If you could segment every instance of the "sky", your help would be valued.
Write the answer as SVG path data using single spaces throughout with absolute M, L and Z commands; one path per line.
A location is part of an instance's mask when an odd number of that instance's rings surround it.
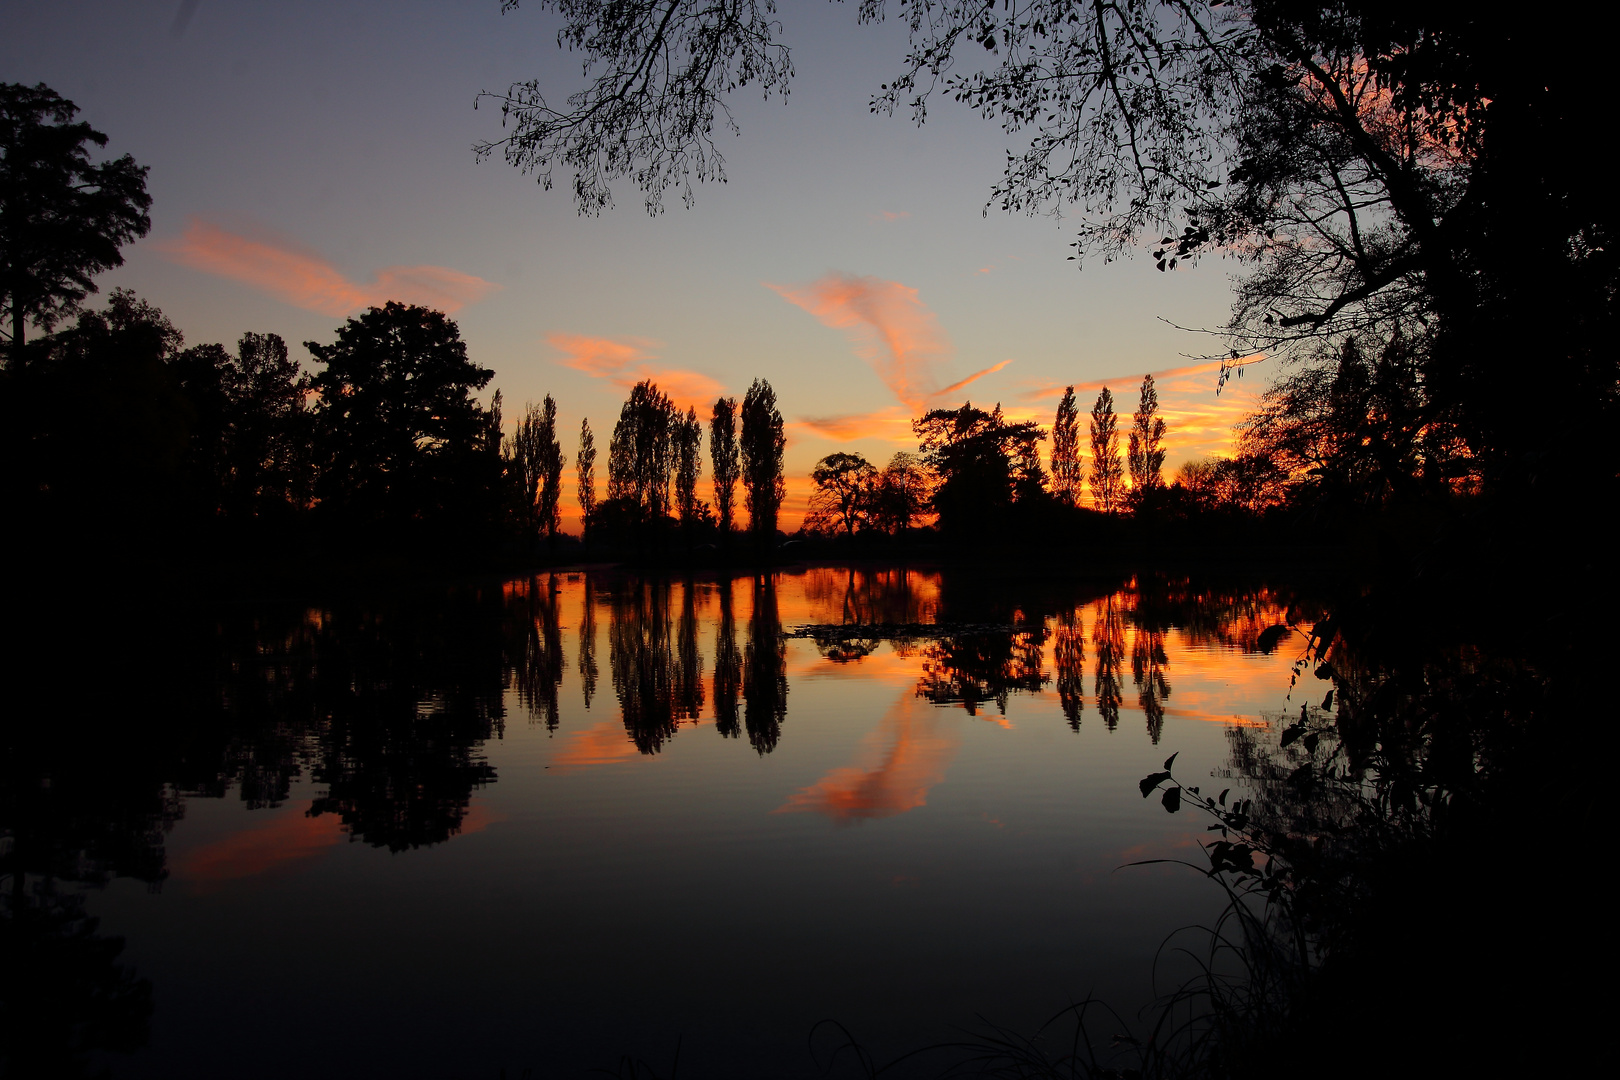
M 1111 263 L 1068 261 L 1072 231 L 1063 220 L 983 211 L 1012 137 L 947 100 L 935 103 L 926 126 L 869 112 L 871 94 L 896 71 L 906 43 L 903 26 L 858 27 L 853 4 L 786 0 L 779 11 L 797 74 L 787 99 L 733 98 L 740 137 L 721 136 L 728 182 L 698 186 L 691 210 L 674 198 L 654 217 L 628 180 L 615 189 L 616 206 L 596 218 L 578 215 L 564 176 L 550 192 L 498 159 L 476 162 L 472 144 L 501 135 L 499 110 L 477 96 L 534 77 L 555 101 L 582 85 L 579 60 L 556 47 L 557 18 L 532 6 L 502 15 L 499 0 L 0 0 L 0 81 L 46 84 L 81 107 L 82 117 L 149 169 L 153 228 L 98 285 L 131 288 L 165 312 L 191 343 L 235 342 L 243 332 L 279 333 L 312 368 L 304 341 L 331 342 L 344 319 L 391 298 L 440 308 L 457 319 L 473 360 L 495 371 L 509 426 L 526 402 L 554 395 L 570 461 L 584 417 L 604 447 L 629 386 L 650 376 L 679 403 L 705 409 L 720 393 L 741 396 L 755 377 L 770 380 L 787 424 L 787 528 L 801 516 L 814 463 L 829 452 L 859 452 L 879 465 L 915 444 L 908 423 L 927 408 L 999 402 L 1008 416 L 1049 424 L 1064 386 L 1074 384 L 1084 411 L 1105 384 L 1128 415 L 1143 373 L 1155 373 L 1169 433 L 1169 464 L 1229 450 L 1231 425 L 1251 406 L 1264 375 L 1216 389 L 1215 365 L 1192 360 L 1220 343 L 1175 327 L 1219 327 L 1230 308 L 1234 263 L 1214 259 L 1161 274 L 1146 253 Z M 570 474 L 564 528 L 578 528 Z

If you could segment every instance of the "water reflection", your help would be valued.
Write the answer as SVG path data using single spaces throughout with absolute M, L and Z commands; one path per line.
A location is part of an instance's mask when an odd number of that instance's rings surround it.
M 761 756 L 777 748 L 787 711 L 786 643 L 782 635 L 782 622 L 778 612 L 776 580 L 773 575 L 765 574 L 753 578 L 752 605 L 744 669 L 744 724 L 750 744 Z
M 950 714 L 920 706 L 918 694 L 906 689 L 884 715 L 877 730 L 864 741 L 859 764 L 832 769 L 820 781 L 791 795 L 777 813 L 812 811 L 842 822 L 898 815 L 925 804 L 929 790 L 944 779 L 948 767 L 961 743 Z
M 560 691 L 564 670 L 559 604 L 560 587 L 555 574 L 544 578 L 534 577 L 508 583 L 506 588 L 507 610 L 514 622 L 507 632 L 507 640 L 516 643 L 512 681 L 532 720 L 542 722 L 548 731 L 555 731 L 560 723 Z
M 599 672 L 596 659 L 595 587 L 593 578 L 589 575 L 584 575 L 582 594 L 580 625 L 578 637 L 579 649 L 578 667 L 582 690 L 584 708 L 589 711 L 592 699 L 595 694 Z
M 1124 639 L 1124 622 L 1121 599 L 1118 595 L 1111 595 L 1101 604 L 1093 625 L 1093 644 L 1096 655 L 1094 678 L 1095 693 L 1098 710 L 1108 730 L 1113 731 L 1118 728 L 1120 706 L 1122 699 L 1122 671 L 1125 648 Z
M 83 895 L 59 890 L 53 881 L 41 881 L 24 890 L 21 877 L 0 903 L 5 915 L 0 921 L 0 956 L 5 958 L 4 977 L 0 979 L 0 1008 L 4 1037 L 0 1042 L 0 1076 L 76 1078 L 107 1075 L 91 1058 L 92 1053 L 129 1052 L 147 1045 L 152 1007 L 152 985 L 118 960 L 125 946 L 122 938 L 98 934 L 98 919 L 85 914 Z
M 123 877 L 208 895 L 309 871 L 349 841 L 408 856 L 500 821 L 477 792 L 500 779 L 488 757 L 512 710 L 557 740 L 540 740 L 549 776 L 654 766 L 683 728 L 711 722 L 726 742 L 695 739 L 683 752 L 714 755 L 782 754 L 826 728 L 812 679 L 840 689 L 839 719 L 857 722 L 848 753 L 772 792 L 759 806 L 851 824 L 922 814 L 962 755 L 973 717 L 1079 733 L 1091 709 L 1112 732 L 1125 712 L 1140 710 L 1153 743 L 1183 720 L 1233 721 L 1197 665 L 1226 663 L 1217 653 L 1254 652 L 1288 605 L 1264 589 L 1218 593 L 1171 581 L 1060 587 L 1038 582 L 1007 587 L 935 572 L 826 568 L 716 580 L 674 580 L 599 573 L 540 574 L 485 588 L 436 589 L 322 606 L 247 606 L 142 628 L 149 650 L 86 675 L 84 658 L 62 652 L 21 685 L 20 722 L 7 725 L 0 786 L 0 872 L 7 876 L 4 936 L 21 975 L 5 989 L 7 1016 L 28 1016 L 27 989 L 57 970 L 107 1012 L 108 1045 L 126 1045 L 143 1031 L 144 983 L 118 964 L 118 942 L 100 937 L 74 889 Z M 234 795 L 255 812 L 242 826 L 169 855 L 169 835 L 193 797 Z M 47 1039 L 59 1062 L 43 1072 L 71 1076 L 77 1037 L 58 1031 Z M 58 719 L 62 688 L 83 684 L 70 718 Z M 613 697 L 598 695 L 604 659 Z M 65 988 L 53 1009 L 77 1009 Z M 1242 677 L 1221 668 L 1222 687 Z M 1127 656 L 1134 693 L 1124 692 Z M 1131 724 L 1120 738 L 1143 738 Z
M 742 677 L 742 658 L 737 645 L 732 582 L 726 579 L 718 586 L 719 604 L 719 617 L 715 640 L 715 660 L 713 680 L 713 693 L 716 728 L 723 738 L 736 738 L 740 736 L 739 705 Z
M 632 743 L 643 754 L 655 753 L 676 733 L 679 720 L 688 716 L 678 690 L 683 681 L 670 640 L 669 583 L 653 580 L 621 584 L 610 597 L 610 669 L 624 727 Z
M 1083 624 L 1078 610 L 1072 609 L 1059 614 L 1054 632 L 1053 663 L 1056 673 L 1056 687 L 1064 716 L 1073 731 L 1079 731 L 1084 711 L 1083 671 L 1085 660 L 1085 644 Z

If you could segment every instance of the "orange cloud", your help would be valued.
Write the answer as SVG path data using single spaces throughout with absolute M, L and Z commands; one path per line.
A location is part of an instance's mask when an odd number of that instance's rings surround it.
M 840 415 L 827 417 L 805 417 L 789 423 L 788 427 L 802 430 L 807 434 L 839 442 L 846 442 L 862 439 L 879 439 L 902 444 L 915 444 L 915 437 L 911 427 L 911 413 L 897 406 L 892 406 L 886 409 L 869 413 Z
M 272 870 L 313 860 L 346 838 L 341 821 L 336 815 L 309 816 L 287 812 L 182 855 L 175 860 L 174 873 L 178 879 L 213 884 L 255 876 Z
M 1014 362 L 1014 361 L 1010 358 L 1001 361 L 994 365 L 973 374 L 941 390 L 936 392 L 934 396 L 939 397 L 956 392 L 982 377 L 998 372 Z
M 766 286 L 811 314 L 827 326 L 846 331 L 857 355 L 871 364 L 896 397 L 914 411 L 922 411 L 935 391 L 937 370 L 951 360 L 955 350 L 932 311 L 919 299 L 918 290 L 894 281 L 834 272 L 804 286 Z
M 925 804 L 929 789 L 941 782 L 961 742 L 948 716 L 918 703 L 915 693 L 908 687 L 884 717 L 877 731 L 865 741 L 864 757 L 879 759 L 868 764 L 835 768 L 814 784 L 792 794 L 776 813 L 816 811 L 840 822 L 895 816 Z
M 205 890 L 226 883 L 296 866 L 315 860 L 349 837 L 338 814 L 312 816 L 287 809 L 271 817 L 202 847 L 179 854 L 173 862 L 175 878 Z M 459 836 L 480 831 L 502 817 L 492 813 L 480 802 L 473 802 L 456 831 Z
M 639 337 L 607 338 L 565 333 L 553 333 L 547 336 L 547 343 L 564 355 L 560 363 L 594 377 L 607 379 L 615 385 L 627 389 L 641 381 L 650 379 L 681 408 L 694 407 L 703 412 L 726 388 L 708 375 L 685 370 L 650 366 L 647 362 L 658 358 L 655 351 L 662 343 Z
M 297 307 L 338 317 L 391 300 L 425 306 L 452 313 L 483 298 L 500 286 L 471 275 L 438 266 L 397 266 L 381 269 L 371 285 L 352 282 L 320 255 L 277 238 L 248 237 L 194 218 L 180 239 L 158 242 L 156 248 L 177 263 L 254 287 Z
M 882 211 L 876 214 L 870 215 L 870 219 L 874 221 L 880 221 L 891 222 L 906 219 L 912 216 L 909 211 Z
M 563 773 L 635 759 L 640 753 L 628 736 L 622 723 L 614 721 L 603 721 L 573 735 L 560 753 L 552 759 L 550 771 Z

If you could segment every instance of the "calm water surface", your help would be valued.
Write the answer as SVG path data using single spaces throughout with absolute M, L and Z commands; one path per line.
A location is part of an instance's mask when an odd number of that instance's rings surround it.
M 1141 799 L 1136 782 L 1178 751 L 1177 772 L 1191 779 L 1223 771 L 1231 726 L 1271 723 L 1289 704 L 1291 651 L 1258 652 L 1259 632 L 1284 618 L 1280 599 L 1266 589 L 1209 591 L 1184 583 L 997 582 L 959 571 L 813 569 L 755 578 L 650 580 L 624 574 L 565 573 L 379 602 L 228 612 L 177 650 L 207 653 L 205 689 L 145 720 L 115 762 L 83 767 L 69 750 L 41 751 L 8 827 L 10 854 L 62 894 L 76 892 L 150 990 L 153 1010 L 145 1048 L 104 1058 L 119 1077 L 465 1076 L 572 1075 L 634 1054 L 666 1072 L 679 1040 L 682 1075 L 815 1075 L 805 1043 L 814 1022 L 835 1017 L 882 1056 L 940 1040 L 978 1017 L 1026 1030 L 1088 993 L 1132 1011 L 1152 997 L 1152 956 L 1167 934 L 1220 908 L 1216 888 L 1188 869 L 1120 866 L 1146 858 L 1195 857 L 1206 822 Z M 99 723 L 121 729 L 116 696 Z M 100 791 L 116 771 L 123 794 Z M 132 717 L 144 689 L 127 688 Z

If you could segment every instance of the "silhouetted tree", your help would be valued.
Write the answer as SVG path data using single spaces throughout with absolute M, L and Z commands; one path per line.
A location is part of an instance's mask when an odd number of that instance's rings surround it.
M 671 400 L 648 379 L 635 385 L 623 406 L 610 446 L 608 498 L 633 509 L 639 522 L 657 524 L 662 522 L 670 510 L 670 478 L 675 465 L 672 439 L 680 417 Z
M 912 424 L 928 465 L 938 479 L 932 500 L 942 529 L 961 536 L 998 513 L 1002 513 L 1020 499 L 1039 492 L 1039 474 L 1029 472 L 1032 461 L 1038 471 L 1038 443 L 1046 435 L 1034 422 L 1006 423 L 998 405 L 988 413 L 967 403 L 957 410 L 934 409 Z
M 1073 386 L 1068 386 L 1060 401 L 1055 416 L 1051 457 L 1052 493 L 1062 504 L 1073 507 L 1079 504 L 1083 485 L 1082 461 L 1078 433 L 1078 415 Z
M 48 329 L 74 311 L 88 293 L 95 292 L 94 275 L 123 264 L 121 246 L 148 233 L 150 199 L 145 188 L 147 170 L 128 155 L 94 165 L 88 147 L 105 148 L 108 137 L 75 119 L 79 108 L 41 83 L 33 87 L 0 83 L 0 321 L 9 331 L 11 364 L 23 364 L 26 327 L 30 322 Z
M 84 545 L 150 553 L 187 551 L 213 537 L 209 522 L 217 514 L 225 404 L 216 379 L 211 402 L 197 401 L 216 415 L 213 439 L 192 440 L 199 416 L 175 365 L 183 338 L 161 312 L 126 290 L 114 290 L 104 311 L 81 310 L 72 326 L 29 346 L 32 359 L 26 372 L 7 370 L 0 385 L 0 473 L 8 518 L 7 539 L 59 557 Z
M 741 409 L 741 431 L 740 442 L 741 478 L 745 487 L 751 530 L 756 544 L 768 546 L 774 543 L 779 508 L 785 493 L 783 466 L 785 443 L 782 417 L 777 408 L 775 394 L 767 380 L 755 379 L 745 397 Z
M 871 104 L 880 111 L 909 107 L 920 124 L 937 92 L 1024 133 L 990 199 L 1008 211 L 1056 210 L 1078 202 L 1077 254 L 1120 255 L 1163 231 L 1155 257 L 1161 271 L 1214 250 L 1242 253 L 1248 265 L 1228 327 L 1231 358 L 1298 355 L 1349 334 L 1424 334 L 1424 364 L 1441 414 L 1455 418 L 1484 475 L 1529 491 L 1572 482 L 1565 467 L 1541 464 L 1540 433 L 1522 422 L 1517 374 L 1527 356 L 1543 357 L 1583 418 L 1571 428 L 1586 440 L 1584 484 L 1614 483 L 1613 430 L 1620 357 L 1613 348 L 1620 265 L 1611 255 L 1617 213 L 1607 173 L 1549 158 L 1546 146 L 1573 146 L 1608 123 L 1608 95 L 1601 71 L 1568 62 L 1568 25 L 1556 18 L 1531 19 L 1509 36 L 1455 4 L 1282 3 L 1077 5 L 1065 0 L 1005 6 L 902 0 L 899 17 L 913 28 L 906 56 Z M 567 8 L 561 38 L 585 50 L 589 82 L 559 110 L 533 81 L 513 84 L 501 100 L 506 138 L 479 147 L 547 177 L 557 163 L 575 172 L 572 189 L 583 212 L 603 209 L 615 177 L 632 176 L 655 211 L 669 186 L 724 177 L 713 137 L 737 87 L 784 94 L 793 73 L 780 28 L 757 3 L 715 7 L 581 4 Z M 968 65 L 957 49 L 990 48 L 995 60 Z
M 1300 499 L 1323 509 L 1351 512 L 1421 498 L 1433 498 L 1476 481 L 1478 466 L 1454 424 L 1437 415 L 1417 351 L 1407 339 L 1398 336 L 1370 351 L 1354 336 L 1337 344 L 1335 360 L 1295 366 L 1263 394 L 1259 409 L 1238 425 L 1240 454 L 1273 462 Z
M 684 418 L 678 415 L 673 429 L 676 499 L 678 515 L 684 529 L 690 531 L 706 510 L 696 496 L 697 484 L 702 465 L 702 427 L 694 408 L 689 408 Z
M 821 459 L 812 471 L 811 478 L 815 486 L 810 503 L 810 520 L 845 530 L 846 535 L 853 535 L 858 523 L 864 526 L 869 519 L 876 499 L 877 470 L 860 454 L 836 453 Z
M 737 408 L 735 398 L 719 397 L 713 405 L 710 423 L 710 447 L 715 507 L 722 539 L 729 537 L 733 529 L 735 488 L 740 474 L 740 460 L 737 436 Z
M 1282 505 L 1286 501 L 1289 477 L 1272 459 L 1264 455 L 1251 453 L 1232 458 L 1212 458 L 1185 462 L 1177 472 L 1175 486 L 1198 511 L 1233 511 L 1254 515 Z
M 456 325 L 441 312 L 390 302 L 347 321 L 331 346 L 309 341 L 305 346 L 325 369 L 311 380 L 319 398 L 314 411 L 318 470 L 316 488 L 322 511 L 350 526 L 383 527 L 393 531 L 425 524 L 466 538 L 493 514 L 499 473 L 498 440 L 492 448 L 490 415 L 471 395 L 488 383 L 494 373 L 471 362 Z
M 578 498 L 581 511 L 582 529 L 588 538 L 597 503 L 594 467 L 597 453 L 594 443 L 594 437 L 587 418 L 582 418 L 579 449 L 576 461 Z
M 743 678 L 744 710 L 744 726 L 751 745 L 761 756 L 776 749 L 785 719 L 789 687 L 786 675 L 786 649 L 777 603 L 775 578 L 769 574 L 759 574 L 753 578 L 753 600 Z
M 556 432 L 556 404 L 548 393 L 540 407 L 528 402 L 523 416 L 509 441 L 508 454 L 521 489 L 520 502 L 526 522 L 526 533 L 530 538 L 542 533 L 550 540 L 554 540 L 560 523 L 561 476 L 565 460 Z
M 1129 434 L 1127 458 L 1132 485 L 1131 498 L 1138 504 L 1163 485 L 1161 472 L 1166 451 L 1162 445 L 1165 432 L 1165 422 L 1158 414 L 1158 398 L 1151 374 L 1144 376 L 1140 391 L 1139 404 L 1133 418 L 1133 425 Z
M 1094 505 L 1105 513 L 1120 510 L 1123 502 L 1123 467 L 1119 455 L 1117 424 L 1112 395 L 1108 388 L 1104 386 L 1091 412 L 1090 436 L 1092 453 L 1091 483 Z
M 192 481 L 199 485 L 197 495 L 206 512 L 240 520 L 283 516 L 306 505 L 311 493 L 310 416 L 303 402 L 310 384 L 278 335 L 246 334 L 241 337 L 235 357 L 219 344 L 195 346 L 175 356 L 171 365 L 191 409 L 190 450 Z
M 916 455 L 902 451 L 895 454 L 876 480 L 873 490 L 870 513 L 873 524 L 892 535 L 902 535 L 923 517 L 931 500 L 931 494 L 928 474 L 921 461 Z

